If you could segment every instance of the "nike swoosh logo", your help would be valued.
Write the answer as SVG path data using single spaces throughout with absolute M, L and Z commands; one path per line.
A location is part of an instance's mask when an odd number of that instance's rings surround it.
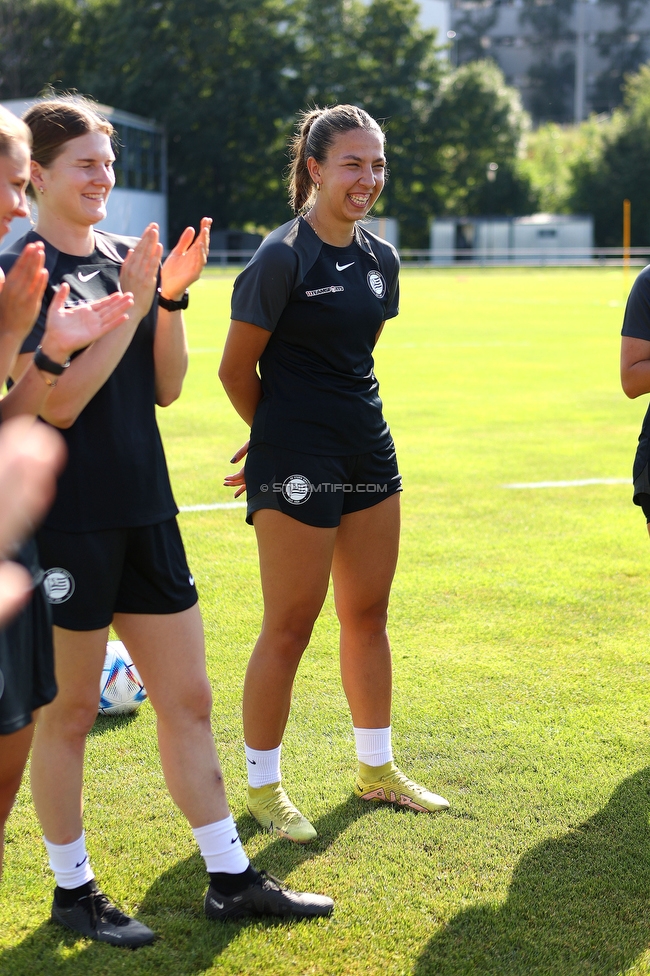
M 341 266 L 339 264 L 337 260 L 336 265 L 336 270 L 340 272 L 341 271 L 343 271 L 352 266 L 355 262 L 352 262 L 348 264 Z
M 231 844 L 233 844 L 237 843 L 238 837 L 234 837 L 236 838 L 231 839 Z
M 88 859 L 88 855 L 86 855 L 83 860 L 75 865 L 75 868 L 78 868 L 82 866 Z
M 212 896 L 211 901 L 211 903 L 216 906 L 220 910 L 224 908 L 224 903 L 221 903 L 214 898 Z
M 256 761 L 254 760 L 248 759 L 248 762 L 251 764 L 256 765 Z
M 86 282 L 94 277 L 99 274 L 101 269 L 99 269 L 91 273 L 85 275 L 78 271 L 78 277 L 81 282 Z

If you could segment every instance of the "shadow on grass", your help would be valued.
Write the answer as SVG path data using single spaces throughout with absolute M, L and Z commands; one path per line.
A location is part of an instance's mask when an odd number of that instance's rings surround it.
M 650 944 L 650 767 L 624 780 L 600 812 L 561 837 L 543 842 L 523 856 L 514 872 L 506 900 L 500 907 L 473 907 L 459 913 L 428 945 L 415 966 L 414 976 L 459 976 L 479 973 L 483 976 L 610 976 L 626 971 Z
M 135 721 L 137 717 L 137 712 L 123 715 L 98 715 L 92 728 L 88 734 L 91 737 L 96 737 L 122 728 L 127 727 Z
M 207 885 L 203 861 L 198 852 L 161 874 L 147 891 L 136 917 L 156 931 L 159 937 L 156 943 L 135 952 L 81 940 L 56 925 L 45 922 L 17 946 L 0 953 L 0 976 L 33 976 L 36 972 L 52 976 L 110 976 L 128 971 L 131 976 L 155 973 L 161 976 L 192 976 L 208 969 L 244 927 L 307 924 L 311 922 L 253 919 L 223 924 L 209 921 L 203 916 L 203 899 Z M 352 797 L 314 822 L 319 834 L 316 842 L 307 846 L 297 845 L 283 839 L 274 840 L 255 859 L 255 866 L 283 878 L 299 864 L 324 852 L 342 831 L 359 818 L 372 810 L 375 806 Z M 246 816 L 238 825 L 244 842 L 259 830 L 253 818 Z
M 257 855 L 254 860 L 255 867 L 259 870 L 265 869 L 272 874 L 283 878 L 304 861 L 314 859 L 326 851 L 342 832 L 357 820 L 378 808 L 375 804 L 351 796 L 318 819 L 312 821 L 318 835 L 316 840 L 306 845 L 295 844 L 283 838 L 274 838 L 264 850 Z M 237 820 L 238 831 L 244 845 L 250 839 L 262 830 L 252 816 L 247 814 Z

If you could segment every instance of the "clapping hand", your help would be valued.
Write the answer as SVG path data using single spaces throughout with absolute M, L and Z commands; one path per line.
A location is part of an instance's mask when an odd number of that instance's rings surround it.
M 204 216 L 201 221 L 199 233 L 195 235 L 194 227 L 187 227 L 181 235 L 177 244 L 163 263 L 161 274 L 161 293 L 165 298 L 175 301 L 180 300 L 188 287 L 199 278 L 208 257 L 212 219 Z
M 234 498 L 238 498 L 246 490 L 245 473 L 245 467 L 242 467 L 238 472 L 224 477 L 224 487 L 237 487 L 238 489 L 235 493 Z M 248 452 L 250 442 L 248 440 L 235 454 L 231 460 L 233 464 L 241 460 Z
M 162 255 L 162 246 L 159 241 L 159 229 L 156 223 L 148 225 L 135 249 L 130 249 L 123 263 L 120 274 L 120 286 L 123 292 L 131 292 L 134 299 L 134 313 L 137 317 L 138 322 L 147 314 L 153 302 L 156 291 L 158 272 Z
M 13 334 L 18 348 L 30 332 L 38 316 L 49 273 L 45 269 L 45 248 L 42 241 L 27 244 L 5 278 L 0 269 L 0 334 Z
M 131 293 L 115 292 L 105 298 L 91 303 L 65 308 L 65 302 L 69 295 L 70 289 L 66 283 L 62 283 L 49 306 L 46 322 L 46 328 L 41 345 L 45 354 L 55 362 L 64 362 L 72 353 L 89 345 L 126 321 L 134 304 L 134 299 Z

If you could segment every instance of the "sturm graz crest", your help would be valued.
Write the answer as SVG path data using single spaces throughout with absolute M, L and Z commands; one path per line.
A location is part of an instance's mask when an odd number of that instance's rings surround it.
M 294 474 L 283 481 L 282 490 L 282 494 L 286 501 L 293 505 L 298 505 L 302 504 L 308 500 L 312 494 L 313 488 L 309 480 L 305 476 L 298 474 Z
M 53 567 L 45 572 L 43 579 L 43 584 L 48 602 L 51 604 L 59 604 L 67 601 L 73 595 L 75 588 L 75 582 L 73 576 L 65 569 L 58 567 Z
M 370 289 L 377 299 L 383 299 L 386 292 L 386 283 L 381 273 L 374 270 L 367 273 L 367 281 Z

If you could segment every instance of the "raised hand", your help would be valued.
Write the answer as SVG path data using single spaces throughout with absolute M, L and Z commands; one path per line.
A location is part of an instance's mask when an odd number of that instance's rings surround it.
M 16 342 L 19 346 L 29 333 L 37 319 L 48 278 L 48 272 L 44 269 L 45 257 L 45 247 L 42 241 L 27 244 L 5 278 L 0 270 L 0 334 L 10 334 L 15 337 Z
M 86 347 L 107 333 L 127 321 L 130 312 L 134 305 L 134 299 L 131 293 L 116 292 L 96 302 L 65 308 L 65 303 L 70 290 L 66 283 L 62 283 L 49 306 L 46 322 L 46 328 L 41 345 L 45 354 L 55 362 L 64 362 L 73 352 Z
M 159 229 L 157 224 L 149 224 L 136 247 L 129 251 L 123 263 L 120 274 L 120 286 L 123 292 L 131 292 L 134 299 L 134 314 L 138 316 L 138 322 L 147 314 L 153 302 L 156 291 L 158 271 L 162 255 L 162 246 L 159 241 Z
M 246 490 L 245 473 L 245 469 L 243 466 L 238 472 L 226 476 L 223 483 L 225 487 L 236 487 L 239 489 L 234 493 L 234 498 L 238 498 Z M 250 442 L 248 440 L 235 454 L 231 460 L 231 463 L 235 464 L 243 458 L 248 452 Z
M 194 227 L 187 227 L 182 233 L 177 244 L 164 261 L 161 274 L 161 292 L 164 297 L 176 301 L 180 300 L 188 286 L 198 279 L 207 261 L 209 249 L 212 218 L 204 217 L 201 221 L 199 233 L 195 235 Z

